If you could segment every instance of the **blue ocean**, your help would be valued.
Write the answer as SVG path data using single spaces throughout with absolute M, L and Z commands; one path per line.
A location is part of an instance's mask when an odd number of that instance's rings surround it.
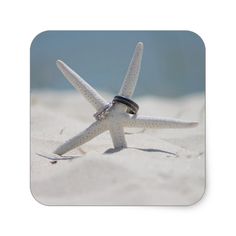
M 141 70 L 134 96 L 139 96 L 148 95 L 168 97 L 176 97 L 183 96 L 195 93 L 204 93 L 205 89 L 205 48 L 203 40 L 196 33 L 189 31 L 46 31 L 39 34 L 33 39 L 30 50 L 30 71 L 31 91 L 38 90 L 75 90 L 56 67 L 56 60 L 61 59 L 95 88 L 101 90 L 114 94 L 118 93 L 133 53 L 136 44 L 140 41 L 144 43 L 144 51 Z

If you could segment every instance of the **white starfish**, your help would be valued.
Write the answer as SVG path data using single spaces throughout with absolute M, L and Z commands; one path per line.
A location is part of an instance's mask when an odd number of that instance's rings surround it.
M 86 129 L 77 135 L 73 137 L 57 148 L 54 152 L 56 154 L 61 155 L 87 142 L 91 139 L 109 129 L 111 135 L 114 147 L 119 149 L 128 147 L 127 146 L 124 133 L 124 127 L 160 128 L 185 128 L 194 127 L 199 123 L 195 122 L 189 122 L 175 119 L 157 118 L 135 115 L 131 115 L 126 112 L 127 106 L 121 103 L 116 103 L 111 106 L 109 104 L 102 96 L 62 61 L 58 60 L 56 63 L 58 67 L 67 79 L 88 101 L 97 111 L 99 113 L 105 109 L 103 108 L 108 108 L 106 114 L 100 119 L 98 119 Z M 128 98 L 132 97 L 139 75 L 143 51 L 143 43 L 139 42 L 136 47 L 131 61 L 126 75 L 119 93 L 119 95 Z

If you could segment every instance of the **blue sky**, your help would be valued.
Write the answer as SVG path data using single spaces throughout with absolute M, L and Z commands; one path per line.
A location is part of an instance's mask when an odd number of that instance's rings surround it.
M 66 63 L 82 77 L 94 87 L 98 89 L 117 94 L 121 85 L 137 42 L 142 41 L 144 44 L 144 51 L 141 70 L 139 79 L 135 93 L 136 96 L 144 95 L 169 96 L 181 96 L 193 93 L 204 92 L 205 86 L 205 47 L 201 38 L 195 33 L 188 31 L 45 31 L 36 36 L 32 42 L 30 51 L 31 59 L 30 64 L 31 86 L 31 90 L 38 89 L 69 90 L 73 88 L 57 68 L 55 63 L 57 59 L 61 59 Z

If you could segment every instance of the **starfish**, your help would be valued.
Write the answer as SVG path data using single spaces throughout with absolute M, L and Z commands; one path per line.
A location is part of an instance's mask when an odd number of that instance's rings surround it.
M 60 60 L 57 60 L 56 64 L 65 77 L 87 100 L 97 111 L 95 114 L 96 121 L 93 123 L 86 129 L 77 135 L 68 140 L 57 148 L 53 153 L 61 156 L 61 155 L 89 141 L 95 137 L 108 130 L 109 130 L 113 143 L 115 149 L 119 150 L 127 147 L 124 131 L 124 127 L 160 128 L 188 128 L 197 126 L 198 122 L 191 122 L 168 118 L 156 118 L 145 116 L 141 116 L 137 114 L 132 115 L 127 112 L 127 106 L 122 103 L 115 103 L 113 104 L 108 102 L 93 88 L 67 65 Z M 136 47 L 121 88 L 118 95 L 130 99 L 134 92 L 139 75 L 143 51 L 143 43 L 138 41 Z

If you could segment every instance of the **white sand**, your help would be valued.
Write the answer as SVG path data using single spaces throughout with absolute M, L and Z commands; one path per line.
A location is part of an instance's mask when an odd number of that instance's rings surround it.
M 127 134 L 126 139 L 129 148 L 118 152 L 112 152 L 112 143 L 109 133 L 106 132 L 63 156 L 74 157 L 74 159 L 59 161 L 54 165 L 47 159 L 37 155 L 51 152 L 60 144 L 89 126 L 94 120 L 93 115 L 95 111 L 77 92 L 49 92 L 32 92 L 31 97 L 31 190 L 37 201 L 49 205 L 189 205 L 198 201 L 204 193 L 205 185 L 205 118 L 204 95 L 198 95 L 190 96 L 178 99 L 166 99 L 154 97 L 146 97 L 135 99 L 140 106 L 139 114 L 163 117 L 173 117 L 188 120 L 199 121 L 200 125 L 196 128 L 186 129 L 153 130 L 127 129 L 126 131 L 133 134 Z M 104 96 L 111 100 L 111 95 Z

